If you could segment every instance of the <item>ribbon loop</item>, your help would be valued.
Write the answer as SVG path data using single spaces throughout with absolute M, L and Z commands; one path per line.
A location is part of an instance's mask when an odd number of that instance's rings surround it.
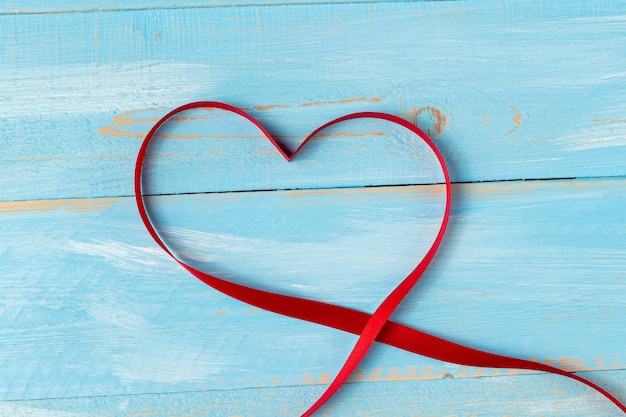
M 375 340 L 408 351 L 436 359 L 461 365 L 497 368 L 517 368 L 558 374 L 578 381 L 599 392 L 626 414 L 626 407 L 607 391 L 590 381 L 577 375 L 545 364 L 493 354 L 461 345 L 388 320 L 390 316 L 427 269 L 442 241 L 450 217 L 451 201 L 451 183 L 447 167 L 441 154 L 429 137 L 413 124 L 399 117 L 385 113 L 369 112 L 354 113 L 335 119 L 312 131 L 292 154 L 288 154 L 256 119 L 237 107 L 221 102 L 204 101 L 185 104 L 171 111 L 159 120 L 147 134 L 139 150 L 135 167 L 134 187 L 136 203 L 141 219 L 150 235 L 163 250 L 187 271 L 206 284 L 227 295 L 256 307 L 283 315 L 319 324 L 358 335 L 358 340 L 338 373 L 322 395 L 301 417 L 309 417 L 331 398 L 356 368 Z M 428 252 L 411 273 L 388 295 L 371 315 L 363 312 L 332 304 L 269 292 L 233 283 L 205 273 L 188 265 L 174 254 L 163 241 L 151 221 L 143 198 L 142 185 L 143 164 L 149 144 L 160 127 L 173 116 L 186 110 L 204 107 L 222 109 L 236 114 L 252 122 L 275 147 L 289 163 L 303 147 L 321 131 L 331 126 L 348 120 L 370 118 L 385 120 L 403 127 L 414 133 L 429 146 L 437 158 L 445 180 L 446 198 L 445 207 L 439 230 Z

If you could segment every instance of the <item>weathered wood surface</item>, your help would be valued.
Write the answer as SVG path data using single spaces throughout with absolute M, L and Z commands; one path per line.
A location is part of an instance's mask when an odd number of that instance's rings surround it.
M 279 1 L 183 1 L 165 4 L 140 1 L 98 3 L 67 0 L 54 3 L 13 1 L 0 7 L 0 414 L 32 416 L 223 416 L 300 415 L 337 371 L 356 337 L 260 311 L 232 300 L 201 284 L 161 253 L 143 229 L 131 197 L 133 164 L 141 140 L 152 124 L 172 107 L 195 100 L 219 100 L 243 107 L 265 124 L 289 150 L 319 124 L 352 111 L 386 111 L 410 119 L 431 135 L 447 159 L 455 185 L 451 226 L 435 262 L 394 317 L 398 321 L 478 348 L 554 364 L 587 375 L 626 401 L 626 110 L 624 88 L 626 61 L 626 2 L 464 1 L 457 2 Z M 413 266 L 434 236 L 444 203 L 433 155 L 411 135 L 377 120 L 345 124 L 325 132 L 288 165 L 251 125 L 217 111 L 198 110 L 176 118 L 162 130 L 147 162 L 147 189 L 155 218 L 171 246 L 197 266 L 238 282 L 370 311 Z M 504 370 L 466 368 L 431 360 L 376 344 L 347 387 L 319 414 L 333 416 L 619 416 L 617 409 L 591 391 L 561 377 Z
M 177 0 L 176 2 L 135 0 L 117 1 L 110 0 L 105 3 L 101 1 L 91 0 L 57 0 L 52 4 L 44 1 L 22 0 L 12 0 L 11 3 L 0 4 L 0 13 L 11 14 L 57 13 L 78 12 L 124 11 L 131 10 L 187 8 L 249 6 L 283 6 L 307 4 L 330 4 L 353 3 L 371 3 L 377 2 L 381 0 Z M 430 1 L 428 0 L 394 0 L 398 2 Z
M 357 110 L 385 111 L 412 119 L 433 135 L 453 167 L 454 181 L 472 181 L 538 178 L 626 175 L 626 128 L 623 97 L 626 62 L 625 2 L 593 2 L 496 2 L 474 2 L 443 2 L 303 5 L 271 7 L 184 8 L 110 12 L 0 15 L 0 129 L 3 133 L 0 178 L 2 200 L 18 200 L 131 195 L 131 169 L 140 139 L 155 120 L 177 105 L 196 100 L 220 100 L 247 108 L 277 134 L 296 140 L 327 120 Z M 233 153 L 240 145 L 238 141 L 209 141 L 199 156 L 187 154 L 185 143 L 177 143 L 178 152 L 165 157 L 169 165 L 221 166 L 224 152 Z M 320 160 L 317 167 L 339 185 L 372 179 L 368 171 L 335 172 L 334 160 Z M 343 161 L 360 155 L 352 149 L 367 147 L 372 138 L 338 137 L 334 145 Z M 212 135 L 194 125 L 180 126 L 175 136 L 178 142 Z M 314 187 L 308 172 L 303 177 L 293 176 L 282 186 Z M 183 189 L 163 178 L 168 192 L 201 191 L 202 180 L 194 181 L 194 190 Z M 245 166 L 270 164 L 271 156 L 250 155 Z M 238 125 L 218 135 L 242 135 Z
M 2 234 L 9 237 L 2 252 L 4 297 L 2 317 L 2 368 L 4 399 L 82 397 L 106 393 L 110 395 L 324 384 L 341 363 L 355 339 L 350 335 L 257 310 L 230 299 L 201 284 L 161 253 L 141 229 L 132 198 L 57 201 L 36 205 L 30 202 L 2 203 Z M 456 186 L 452 221 L 442 254 L 394 317 L 401 322 L 480 348 L 553 363 L 573 371 L 623 369 L 626 307 L 624 276 L 626 245 L 625 215 L 626 185 L 623 180 L 574 180 Z M 159 197 L 151 200 L 158 221 L 171 245 L 199 266 L 224 277 L 266 289 L 328 301 L 370 311 L 411 268 L 435 233 L 442 206 L 441 186 L 241 193 Z M 508 375 L 509 371 L 470 369 L 427 359 L 384 346 L 376 346 L 355 376 L 354 381 L 394 381 Z
M 497 378 L 447 379 L 423 381 L 374 382 L 349 385 L 339 393 L 340 399 L 334 400 L 320 412 L 322 416 L 422 417 L 445 416 L 498 417 L 526 416 L 541 417 L 613 417 L 618 415 L 600 399 L 574 383 L 546 374 L 509 376 Z M 218 391 L 210 391 L 119 396 L 98 396 L 77 398 L 0 402 L 0 411 L 7 415 L 22 415 L 34 417 L 167 417 L 194 416 L 229 417 L 252 416 L 297 416 L 324 390 L 322 385 Z M 624 397 L 623 381 L 626 373 L 622 370 L 584 373 L 586 377 L 602 381 Z

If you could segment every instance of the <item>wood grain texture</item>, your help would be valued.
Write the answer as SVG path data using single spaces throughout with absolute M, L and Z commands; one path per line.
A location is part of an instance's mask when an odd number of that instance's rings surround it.
M 196 100 L 218 100 L 242 107 L 266 125 L 284 147 L 292 151 L 311 130 L 332 118 L 356 111 L 382 111 L 405 117 L 430 134 L 447 159 L 455 183 L 454 194 L 451 225 L 434 264 L 395 314 L 395 320 L 476 348 L 552 364 L 587 376 L 626 402 L 626 178 L 626 1 L 454 1 L 182 0 L 174 2 L 65 0 L 54 2 L 16 0 L 0 4 L 0 391 L 0 415 L 43 417 L 118 416 L 296 416 L 310 405 L 339 368 L 356 339 L 352 335 L 259 311 L 220 294 L 191 277 L 163 254 L 144 231 L 131 198 L 134 159 L 148 128 L 171 108 Z M 380 121 L 351 122 L 323 132 L 288 165 L 251 125 L 218 111 L 197 110 L 173 119 L 159 134 L 146 163 L 149 205 L 168 243 L 192 264 L 225 278 L 262 288 L 371 311 L 417 262 L 435 234 L 443 206 L 441 178 L 431 153 L 412 135 Z M 599 395 L 565 378 L 517 371 L 471 368 L 438 362 L 376 343 L 349 383 L 319 414 L 330 416 L 493 417 L 614 416 L 622 415 Z
M 334 374 L 356 339 L 351 335 L 260 311 L 219 294 L 193 278 L 162 254 L 142 229 L 132 198 L 54 201 L 45 204 L 1 203 L 0 228 L 4 238 L 1 250 L 3 296 L 0 317 L 1 381 L 11 381 L 0 386 L 3 400 L 118 395 L 324 384 Z M 396 320 L 477 348 L 552 363 L 572 371 L 624 369 L 624 352 L 626 305 L 624 278 L 626 231 L 624 213 L 626 183 L 622 180 L 579 180 L 455 186 L 453 217 L 444 247 L 433 266 L 394 316 Z M 154 197 L 151 201 L 155 216 L 172 246 L 196 265 L 221 276 L 266 289 L 337 303 L 368 311 L 409 271 L 433 236 L 442 208 L 441 186 L 240 193 Z M 434 361 L 376 344 L 352 381 L 414 381 L 452 377 L 459 379 L 513 374 L 517 371 L 468 368 Z
M 1 137 L 0 182 L 2 201 L 131 195 L 132 165 L 140 140 L 154 121 L 175 106 L 194 100 L 222 100 L 248 109 L 276 134 L 295 142 L 321 123 L 349 112 L 364 110 L 384 111 L 408 118 L 432 134 L 451 164 L 455 182 L 532 178 L 624 176 L 626 167 L 624 86 L 626 51 L 623 1 L 593 3 L 578 1 L 572 3 L 515 1 L 505 2 L 481 1 L 477 2 L 442 2 L 296 5 L 285 7 L 182 8 L 94 13 L 73 13 L 0 16 L 0 125 Z M 181 122 L 172 151 L 164 163 L 175 167 L 193 165 L 202 173 L 207 165 L 223 169 L 224 156 L 240 148 L 241 140 L 188 140 L 190 135 L 203 139 L 212 133 Z M 383 142 L 355 136 L 349 129 L 331 145 L 341 161 L 359 160 L 364 148 L 376 154 Z M 316 171 L 328 173 L 336 186 L 368 184 L 375 175 L 359 166 L 350 172 L 341 171 L 340 165 L 324 160 L 314 161 Z M 161 188 L 169 193 L 211 191 L 198 180 L 192 189 L 163 177 Z M 290 175 L 283 187 L 312 188 L 333 184 Z M 252 161 L 259 166 L 273 164 L 272 155 L 257 154 Z M 237 126 L 219 134 L 236 139 L 240 131 Z M 399 173 L 390 183 L 406 183 Z M 382 165 L 395 166 L 395 160 L 379 160 Z M 197 142 L 208 142 L 207 148 L 194 148 Z
M 379 417 L 422 417 L 445 416 L 495 417 L 618 417 L 616 411 L 596 394 L 556 376 L 545 375 L 492 377 L 457 380 L 452 378 L 429 381 L 406 381 L 347 384 L 336 398 L 332 399 L 320 412 L 321 416 L 335 417 L 352 416 Z M 99 396 L 80 398 L 0 402 L 0 413 L 33 417 L 188 417 L 223 417 L 298 416 L 322 391 L 323 386 L 259 388 L 238 390 L 192 392 L 164 394 L 146 394 L 127 396 Z M 609 386 L 622 398 L 626 395 L 622 383 L 626 375 L 623 371 L 585 372 L 584 376 Z
M 84 1 L 72 0 L 58 0 L 53 3 L 43 1 L 25 0 L 12 0 L 10 4 L 0 4 L 0 14 L 65 13 L 80 12 L 78 13 L 95 12 L 139 10 L 157 9 L 192 8 L 232 7 L 239 6 L 286 6 L 308 4 L 318 4 L 316 5 L 351 3 L 369 3 L 380 2 L 380 0 L 179 0 L 175 2 L 138 0 L 116 1 L 110 0 L 106 2 L 91 0 Z M 433 1 L 431 0 L 393 0 L 397 2 Z

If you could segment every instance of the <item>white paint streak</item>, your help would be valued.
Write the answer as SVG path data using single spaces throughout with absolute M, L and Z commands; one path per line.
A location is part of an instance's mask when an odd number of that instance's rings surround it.
M 54 410 L 29 407 L 13 403 L 0 403 L 0 415 L 7 416 L 32 417 L 92 417 L 93 413 L 78 413 L 61 410 Z
M 607 16 L 599 16 L 593 17 L 577 18 L 571 19 L 572 21 L 585 22 L 601 23 L 606 22 L 619 22 L 626 21 L 626 15 L 611 15 Z
M 529 159 L 525 159 L 525 160 L 506 162 L 509 164 L 524 164 L 540 162 L 551 161 L 559 161 L 564 159 L 560 157 L 556 158 L 547 158 Z
M 569 132 L 562 136 L 555 138 L 555 142 L 562 144 L 565 150 L 572 151 L 584 151 L 612 147 L 622 147 L 626 146 L 626 123 L 606 123 L 587 128 Z
M 302 289 L 316 289 L 317 287 L 312 286 L 308 285 L 298 284 L 290 284 L 289 286 L 293 288 Z
M 182 250 L 181 254 L 188 259 L 204 261 L 213 261 L 220 258 L 219 251 L 226 248 L 230 251 L 237 250 L 246 252 L 253 247 L 268 245 L 272 243 L 269 239 L 256 239 L 229 234 L 207 232 L 177 227 L 168 227 L 160 227 L 160 232 L 175 250 Z M 185 248 L 193 248 L 193 250 L 185 250 Z
M 615 78 L 619 78 L 626 77 L 626 72 L 616 72 L 618 73 L 610 74 L 609 74 L 601 78 L 603 80 L 605 80 Z
M 86 308 L 89 315 L 93 318 L 106 325 L 129 331 L 132 333 L 144 332 L 155 327 L 148 320 L 128 310 L 129 304 L 115 304 L 112 300 L 106 303 L 98 302 L 92 299 Z
M 575 151 L 579 151 L 611 147 L 619 147 L 626 146 L 626 133 L 624 134 L 617 134 L 608 136 L 598 137 L 594 138 L 590 137 L 574 142 L 569 146 L 569 150 Z
M 80 242 L 69 239 L 66 242 L 65 247 L 70 251 L 77 254 L 83 254 L 101 258 L 115 267 L 134 272 L 144 272 L 145 267 L 161 267 L 171 265 L 171 260 L 161 249 L 156 246 L 145 247 L 132 245 L 112 240 L 95 240 L 91 242 Z
M 164 383 L 169 384 L 183 382 L 198 382 L 205 383 L 210 376 L 219 374 L 224 372 L 225 368 L 231 368 L 240 361 L 236 358 L 229 362 L 208 361 L 204 359 L 214 356 L 198 354 L 197 349 L 183 349 L 156 342 L 154 343 L 145 343 L 138 348 L 138 352 L 133 354 L 117 355 L 113 358 L 116 363 L 112 373 L 126 383 L 141 382 L 149 381 L 155 383 Z
M 171 103 L 178 101 L 184 102 L 198 88 L 197 83 L 190 82 L 200 69 L 205 74 L 211 67 L 192 64 L 166 63 L 151 66 L 149 71 L 145 70 L 146 65 L 128 64 L 124 65 L 82 66 L 55 68 L 38 68 L 36 72 L 29 71 L 19 75 L 11 73 L 3 75 L 0 71 L 0 112 L 3 118 L 15 118 L 19 119 L 37 114 L 38 116 L 95 113 L 114 113 L 119 111 L 120 103 L 124 103 L 125 108 L 142 108 L 155 107 L 154 96 L 167 96 Z M 201 87 L 204 92 L 210 91 L 211 83 L 204 81 Z M 62 103 L 62 105 L 51 105 L 51 103 Z M 170 103 L 160 103 L 157 105 L 165 105 Z M 163 86 L 155 89 L 155 85 Z

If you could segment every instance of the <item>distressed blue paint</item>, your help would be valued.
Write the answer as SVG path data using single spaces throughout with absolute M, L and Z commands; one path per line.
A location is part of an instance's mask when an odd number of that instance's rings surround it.
M 626 63 L 624 2 L 568 2 L 567 8 L 558 2 L 479 2 L 452 2 L 299 5 L 287 7 L 182 8 L 100 13 L 79 13 L 0 16 L 0 129 L 3 133 L 0 178 L 3 200 L 87 197 L 130 195 L 133 157 L 150 122 L 174 106 L 193 100 L 223 100 L 249 109 L 274 132 L 298 139 L 328 119 L 357 110 L 385 111 L 417 120 L 418 125 L 432 132 L 452 166 L 455 181 L 625 175 L 626 135 L 623 82 Z M 319 161 L 318 171 L 328 172 L 338 185 L 372 179 L 366 171 L 353 175 L 335 171 L 336 166 Z M 220 157 L 194 158 L 172 156 L 170 166 L 222 164 Z M 287 187 L 315 187 L 329 184 L 311 183 L 308 174 L 290 177 Z M 365 145 L 351 138 L 338 145 L 346 159 L 352 159 L 352 148 Z M 177 183 L 164 180 L 161 188 L 172 193 L 183 192 Z M 212 152 L 233 152 L 217 141 Z M 250 163 L 270 164 L 271 156 L 256 159 Z M 193 191 L 204 191 L 197 181 Z M 17 174 L 24 179 L 18 183 L 12 180 Z M 271 106 L 262 112 L 255 106 Z M 73 181 L 58 181 L 68 175 Z M 394 160 L 380 162 L 395 166 Z
M 105 5 L 100 1 L 57 0 L 53 4 L 43 1 L 21 0 L 12 0 L 10 4 L 0 4 L 0 14 L 58 13 L 79 12 L 94 12 L 128 10 L 162 9 L 175 8 L 229 7 L 238 6 L 287 6 L 303 4 L 330 4 L 353 3 L 366 3 L 379 2 L 379 0 L 183 0 L 179 0 L 175 2 L 161 1 L 132 0 L 124 1 L 107 1 Z M 393 0 L 399 2 L 433 1 L 431 0 Z
M 362 384 L 349 384 L 319 412 L 326 416 L 393 416 L 465 416 L 500 417 L 504 415 L 514 417 L 617 417 L 616 410 L 592 392 L 560 377 L 545 375 L 530 376 L 509 376 L 497 378 L 477 378 L 469 380 L 446 379 L 434 381 L 385 382 Z M 174 416 L 283 416 L 299 416 L 315 396 L 322 394 L 322 386 L 303 386 L 238 390 L 132 395 L 7 402 L 0 402 L 0 411 L 8 415 L 26 415 L 34 417 L 120 417 L 149 415 L 157 417 Z M 626 371 L 586 372 L 584 376 L 612 387 L 624 398 L 623 380 Z
M 397 320 L 475 347 L 548 362 L 573 371 L 595 370 L 590 377 L 626 401 L 624 379 L 626 232 L 626 109 L 623 98 L 626 61 L 626 2 L 546 2 L 512 1 L 409 2 L 245 0 L 227 3 L 220 0 L 97 3 L 64 0 L 51 4 L 18 1 L 0 5 L 0 351 L 0 414 L 71 417 L 90 415 L 300 415 L 337 370 L 355 340 L 354 336 L 258 311 L 214 292 L 181 270 L 155 247 L 142 228 L 131 198 L 134 157 L 147 129 L 172 107 L 194 100 L 222 100 L 248 109 L 290 150 L 312 129 L 334 117 L 361 110 L 385 111 L 410 119 L 431 134 L 449 162 L 454 181 L 514 180 L 524 178 L 578 177 L 573 181 L 512 182 L 455 186 L 453 218 L 442 249 L 431 269 L 395 315 Z M 439 186 L 403 187 L 442 181 L 430 154 L 412 138 L 379 123 L 354 123 L 326 133 L 291 164 L 284 163 L 257 132 L 217 113 L 198 112 L 168 125 L 149 160 L 147 190 L 156 194 L 202 193 L 156 197 L 150 200 L 168 241 L 195 265 L 239 282 L 370 311 L 419 258 L 434 235 L 443 200 Z M 403 416 L 615 416 L 618 411 L 591 391 L 563 378 L 537 374 L 524 376 L 441 363 L 375 344 L 348 387 L 323 410 L 326 415 Z
M 72 200 L 28 211 L 29 203 L 2 203 L 1 229 L 4 237 L 1 260 L 3 265 L 0 349 L 3 353 L 0 377 L 4 400 L 233 389 L 322 383 L 337 370 L 356 338 L 337 331 L 259 311 L 221 295 L 189 276 L 158 250 L 141 227 L 131 198 L 103 200 Z M 455 187 L 455 203 L 449 235 L 434 265 L 394 317 L 398 320 L 472 346 L 543 361 L 553 361 L 569 370 L 623 369 L 626 307 L 624 280 L 626 229 L 623 211 L 626 185 L 623 180 L 467 185 Z M 338 303 L 369 311 L 406 274 L 434 233 L 442 202 L 437 187 L 401 187 L 345 190 L 238 193 L 153 198 L 156 216 L 173 246 L 205 269 L 262 288 Z M 356 380 L 433 379 L 450 374 L 460 379 L 501 373 L 490 370 L 468 369 L 423 358 L 377 344 L 362 365 Z

